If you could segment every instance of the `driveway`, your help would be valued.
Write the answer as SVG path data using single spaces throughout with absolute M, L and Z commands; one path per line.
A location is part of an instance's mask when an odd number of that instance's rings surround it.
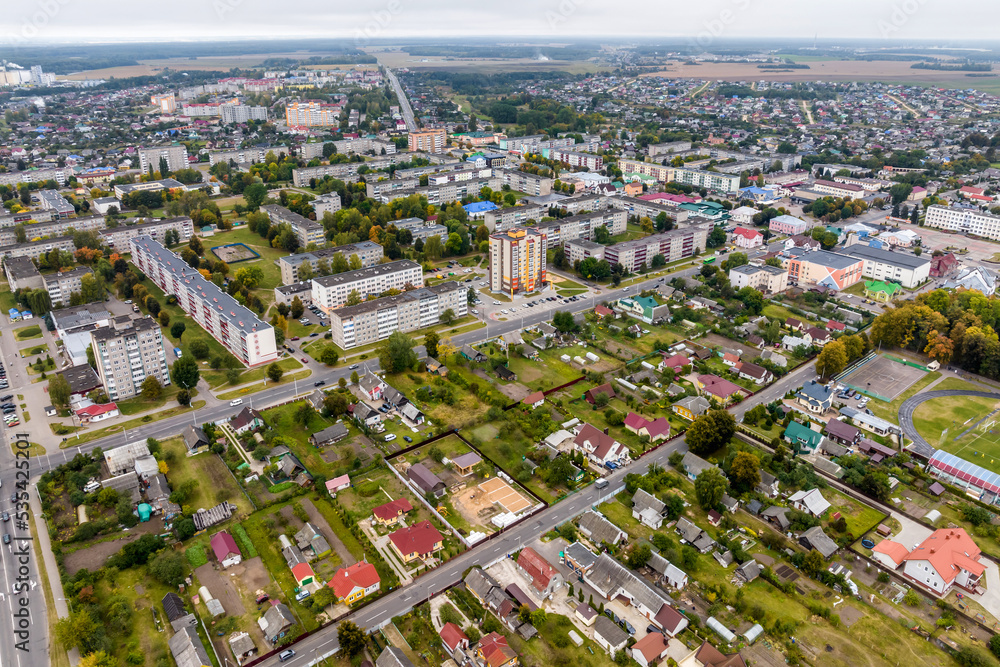
M 977 595 L 968 595 L 996 618 L 1000 619 L 1000 569 L 998 569 L 997 563 L 988 559 L 983 559 L 980 561 L 986 564 L 986 570 L 984 574 L 986 589 L 984 593 Z

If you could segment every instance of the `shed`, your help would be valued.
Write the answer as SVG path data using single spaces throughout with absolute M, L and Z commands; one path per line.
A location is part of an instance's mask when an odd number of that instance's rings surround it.
M 736 635 L 728 629 L 719 621 L 714 617 L 709 617 L 706 622 L 706 625 L 722 638 L 727 644 L 731 644 L 736 639 Z
M 937 509 L 933 509 L 924 516 L 924 520 L 929 523 L 933 524 L 941 518 L 941 513 Z

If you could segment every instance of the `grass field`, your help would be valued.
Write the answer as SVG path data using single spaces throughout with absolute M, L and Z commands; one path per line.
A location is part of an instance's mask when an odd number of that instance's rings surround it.
M 957 440 L 960 435 L 1000 406 L 994 399 L 962 396 L 954 396 L 935 399 L 922 404 L 914 411 L 913 420 L 914 426 L 929 444 L 959 456 L 973 460 L 984 467 L 1000 472 L 1000 425 L 993 428 L 994 434 L 984 433 L 977 430 Z M 982 387 L 954 378 L 949 378 L 935 386 L 934 390 L 959 389 L 981 391 Z M 942 442 L 942 433 L 947 429 L 946 433 Z M 979 457 L 972 452 L 980 452 Z
M 266 388 L 266 383 L 271 381 L 267 380 L 266 381 L 244 387 L 244 388 L 231 391 L 220 394 L 216 397 L 222 400 L 229 400 L 260 391 Z M 271 382 L 272 385 L 277 384 L 287 384 L 291 382 L 304 379 L 312 374 L 312 370 L 306 370 L 284 375 L 278 383 Z M 304 384 L 298 387 L 300 392 L 304 392 L 309 388 Z
M 194 491 L 185 504 L 194 509 L 211 507 L 226 500 L 238 506 L 242 514 L 249 514 L 253 508 L 222 460 L 213 453 L 205 453 L 189 458 L 183 441 L 180 436 L 161 442 L 164 452 L 173 452 L 174 458 L 169 464 L 167 476 L 172 488 L 176 489 L 187 480 L 194 480 L 197 484 Z
M 253 370 L 246 370 L 242 372 L 236 385 L 244 384 L 263 380 L 266 375 L 267 365 Z M 226 371 L 206 371 L 201 375 L 209 384 L 212 390 L 227 384 Z M 286 372 L 302 368 L 302 363 L 297 359 L 289 357 L 281 360 L 276 363 Z
M 31 325 L 13 330 L 17 340 L 27 340 L 42 337 L 42 332 L 39 325 Z

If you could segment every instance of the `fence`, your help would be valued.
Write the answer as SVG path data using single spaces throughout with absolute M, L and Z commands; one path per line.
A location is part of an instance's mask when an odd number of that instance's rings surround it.
M 911 361 L 896 357 L 893 355 L 887 354 L 883 354 L 882 356 L 893 361 L 927 372 L 930 372 L 928 368 L 924 365 Z
M 543 395 L 547 397 L 552 394 L 572 386 L 582 381 L 586 380 L 586 376 L 580 376 L 580 377 L 558 386 L 542 391 Z M 516 401 L 502 408 L 504 412 L 508 411 L 522 404 L 522 401 Z

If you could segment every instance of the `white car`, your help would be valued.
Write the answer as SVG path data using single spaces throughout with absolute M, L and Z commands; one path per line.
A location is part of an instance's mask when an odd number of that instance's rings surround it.
M 237 406 L 242 404 L 244 399 L 238 398 L 236 399 L 235 399 L 230 402 L 230 406 Z
M 493 305 L 501 305 L 501 302 L 497 300 L 494 300 L 493 303 Z
M 397 436 L 394 434 L 390 433 L 384 437 L 384 441 L 388 442 L 391 441 L 395 440 Z
M 500 310 L 501 314 L 507 315 L 509 311 L 506 309 Z

